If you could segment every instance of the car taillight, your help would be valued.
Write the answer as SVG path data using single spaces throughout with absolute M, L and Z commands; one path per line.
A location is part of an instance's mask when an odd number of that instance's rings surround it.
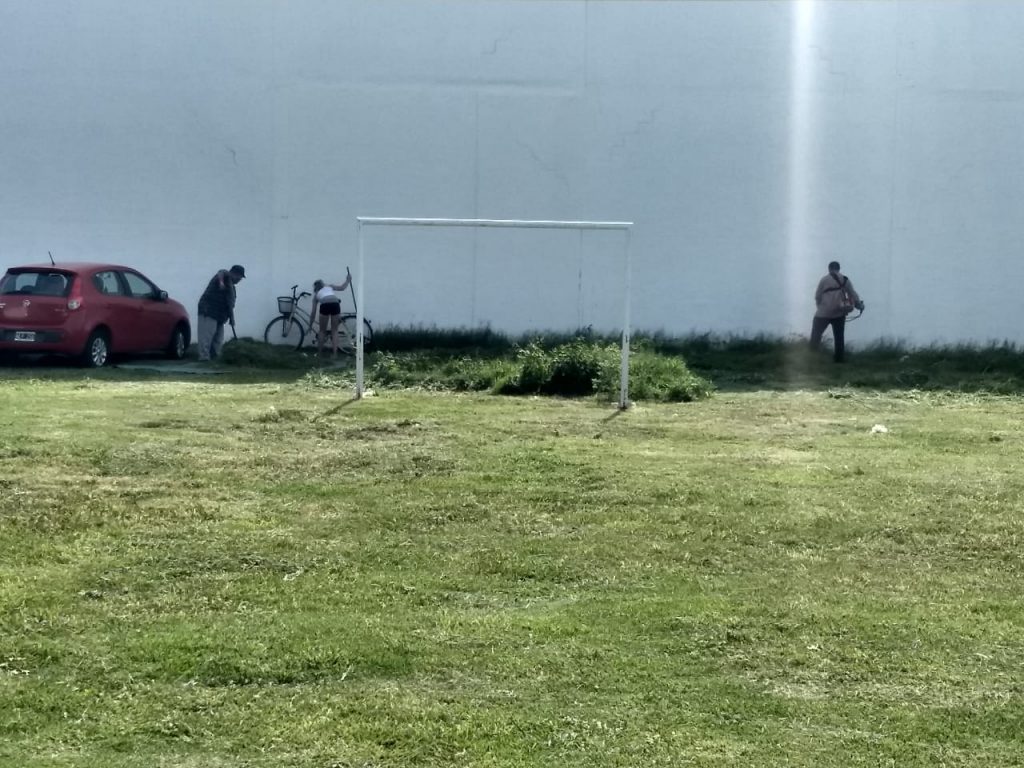
M 68 300 L 67 305 L 68 310 L 76 310 L 81 307 L 82 303 L 81 299 L 77 297 L 73 297 Z

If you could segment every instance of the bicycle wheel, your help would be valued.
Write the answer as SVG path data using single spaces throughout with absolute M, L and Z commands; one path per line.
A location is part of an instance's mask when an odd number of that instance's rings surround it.
M 266 327 L 264 335 L 264 341 L 269 344 L 288 346 L 297 349 L 301 348 L 305 333 L 303 326 L 297 319 L 282 315 L 270 321 Z
M 341 318 L 339 330 L 339 351 L 345 354 L 354 354 L 356 342 L 356 314 L 343 314 Z M 364 351 L 368 350 L 372 343 L 372 337 L 373 333 L 370 321 L 365 318 L 363 318 L 363 327 Z

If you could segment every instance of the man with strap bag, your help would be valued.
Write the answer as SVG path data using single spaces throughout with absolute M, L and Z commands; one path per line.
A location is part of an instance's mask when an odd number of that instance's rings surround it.
M 847 315 L 855 309 L 863 312 L 864 304 L 855 290 L 851 281 L 845 275 L 841 274 L 839 261 L 831 261 L 828 266 L 828 272 L 818 283 L 815 293 L 816 311 L 813 319 L 810 346 L 814 351 L 819 348 L 822 336 L 826 328 L 831 326 L 833 337 L 835 362 L 842 363 L 845 359 L 845 327 Z

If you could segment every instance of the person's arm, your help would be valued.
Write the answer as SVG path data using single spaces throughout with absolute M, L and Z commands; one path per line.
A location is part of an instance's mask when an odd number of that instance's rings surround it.
M 853 301 L 855 307 L 859 310 L 863 310 L 864 304 L 861 298 L 854 288 L 852 282 L 847 278 L 846 287 L 850 297 Z
M 819 280 L 815 293 L 815 300 L 816 306 L 820 306 L 824 290 L 824 280 Z
M 316 321 L 318 302 L 318 291 L 314 290 L 312 294 L 312 304 L 311 309 L 310 320 L 311 324 Z
M 349 275 L 342 284 L 338 285 L 332 285 L 332 289 L 338 291 L 344 290 L 349 287 L 351 280 L 351 276 Z

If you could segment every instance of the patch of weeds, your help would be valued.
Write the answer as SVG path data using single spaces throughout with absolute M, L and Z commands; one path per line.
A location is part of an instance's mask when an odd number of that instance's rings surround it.
M 422 430 L 423 426 L 420 422 L 408 419 L 402 419 L 397 421 L 386 421 L 362 425 L 349 429 L 344 430 L 343 434 L 348 438 L 359 439 L 403 434 Z
M 621 352 L 617 344 L 578 337 L 567 342 L 551 346 L 538 337 L 515 349 L 514 357 L 465 354 L 457 356 L 438 350 L 423 350 L 408 352 L 378 352 L 373 356 L 368 375 L 376 387 L 465 392 L 482 391 L 514 395 L 549 395 L 571 397 L 602 395 L 614 396 L 618 393 Z M 652 350 L 644 350 L 634 354 L 631 364 L 631 390 L 635 398 L 677 402 L 694 400 L 710 395 L 713 389 L 709 382 L 692 373 L 680 357 L 663 355 Z
M 303 375 L 299 381 L 301 385 L 308 387 L 324 389 L 334 389 L 351 388 L 352 384 L 352 378 L 349 374 L 326 371 L 318 369 L 310 371 Z
M 456 357 L 434 350 L 401 353 L 383 352 L 375 355 L 368 375 L 376 387 L 412 388 L 434 391 L 485 391 L 493 388 L 495 382 L 511 375 L 515 369 L 515 364 L 507 359 L 482 357 L 466 354 Z
M 307 354 L 292 347 L 269 344 L 248 338 L 230 340 L 223 346 L 221 360 L 225 365 L 266 369 L 303 369 L 311 367 L 315 361 Z
M 943 390 L 1013 394 L 1024 392 L 1024 356 L 1014 343 L 942 345 L 915 348 L 898 341 L 884 340 L 862 346 L 848 342 L 849 360 L 845 366 L 833 365 L 827 341 L 822 351 L 811 351 L 803 337 L 693 335 L 678 337 L 661 332 L 635 332 L 632 338 L 630 393 L 636 400 L 685 401 L 707 397 L 716 388 L 761 389 L 830 388 L 840 384 L 863 390 Z M 376 387 L 465 392 L 488 391 L 505 394 L 533 394 L 571 396 L 613 395 L 617 390 L 619 336 L 585 329 L 573 333 L 539 332 L 514 337 L 488 329 L 416 328 L 388 328 L 375 334 L 375 353 L 367 355 L 367 374 Z M 241 338 L 225 344 L 224 361 L 228 365 L 267 369 L 311 370 L 317 363 L 309 354 Z M 305 385 L 330 388 L 351 386 L 351 372 L 340 380 L 319 372 L 306 374 Z
M 160 418 L 158 419 L 151 419 L 140 422 L 138 426 L 144 429 L 163 429 L 167 428 L 174 429 L 181 429 L 190 427 L 189 422 L 183 419 L 173 418 Z
M 854 397 L 854 393 L 848 389 L 840 388 L 838 389 L 829 389 L 827 392 L 827 396 L 832 399 L 850 399 Z
M 504 385 L 503 392 L 513 394 L 540 394 L 570 396 L 593 395 L 597 390 L 596 381 L 610 369 L 617 367 L 618 351 L 613 347 L 593 344 L 581 338 L 548 350 L 535 341 L 518 350 L 516 362 L 519 366 L 518 375 Z
M 621 350 L 612 343 L 594 343 L 582 337 L 549 350 L 535 342 L 520 350 L 517 359 L 520 368 L 517 376 L 497 386 L 498 391 L 508 394 L 540 394 L 566 396 L 582 396 L 598 394 L 615 397 L 619 391 Z M 691 372 L 682 358 L 660 354 L 651 350 L 642 348 L 631 355 L 630 368 L 630 393 L 634 399 L 670 402 L 686 402 L 710 396 L 714 390 L 710 382 Z
M 307 418 L 301 410 L 295 409 L 283 408 L 279 409 L 272 405 L 263 413 L 256 415 L 253 420 L 257 423 L 268 423 L 303 421 Z

